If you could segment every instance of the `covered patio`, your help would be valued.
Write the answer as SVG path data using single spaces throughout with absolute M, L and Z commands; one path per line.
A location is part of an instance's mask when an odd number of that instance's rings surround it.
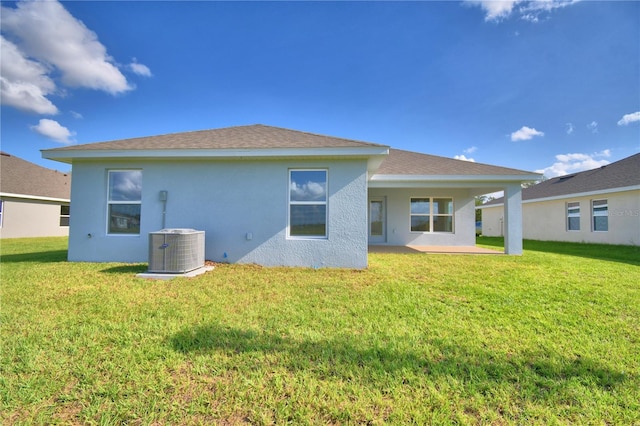
M 499 254 L 522 255 L 522 212 L 521 201 L 522 183 L 542 178 L 538 174 L 514 169 L 446 158 L 395 149 L 390 149 L 388 155 L 368 183 L 369 223 L 369 252 L 475 254 Z M 475 196 L 504 191 L 504 250 L 499 251 L 475 247 Z

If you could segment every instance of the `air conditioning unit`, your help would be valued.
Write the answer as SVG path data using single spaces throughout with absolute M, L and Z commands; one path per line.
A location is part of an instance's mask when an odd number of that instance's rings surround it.
M 171 229 L 163 229 L 149 234 L 149 266 L 148 271 L 152 273 L 185 273 L 199 268 L 204 266 L 205 232 L 193 229 L 177 228 Z

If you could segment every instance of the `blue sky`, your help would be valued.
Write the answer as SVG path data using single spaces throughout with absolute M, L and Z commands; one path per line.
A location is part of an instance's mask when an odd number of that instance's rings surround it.
M 324 2 L 2 2 L 1 150 L 44 166 L 65 171 L 69 166 L 40 158 L 40 150 L 66 145 L 258 123 L 390 145 L 397 148 L 540 172 L 550 177 L 593 168 L 640 152 L 640 1 L 548 1 L 507 0 L 503 1 Z

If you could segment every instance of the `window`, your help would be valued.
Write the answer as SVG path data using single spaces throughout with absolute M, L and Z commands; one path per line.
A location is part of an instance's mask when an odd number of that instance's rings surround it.
M 411 198 L 410 217 L 411 215 L 411 232 L 444 232 L 453 233 L 453 199 L 449 198 Z
M 294 237 L 319 238 L 326 238 L 327 234 L 327 170 L 290 170 L 289 177 L 289 236 Z
M 70 206 L 68 205 L 61 205 L 60 208 L 60 226 L 63 227 L 68 227 L 69 225 L 70 211 Z
M 431 229 L 430 224 L 430 198 L 411 198 L 411 232 L 430 232 Z
M 4 201 L 2 200 L 0 200 L 0 228 L 2 228 L 3 218 L 3 205 Z
M 593 231 L 608 231 L 608 204 L 607 200 L 593 200 L 592 205 Z
M 567 231 L 580 231 L 580 202 L 568 202 L 567 205 Z
M 125 234 L 140 235 L 141 200 L 142 171 L 137 170 L 108 171 L 108 210 L 107 214 L 108 220 L 108 234 Z

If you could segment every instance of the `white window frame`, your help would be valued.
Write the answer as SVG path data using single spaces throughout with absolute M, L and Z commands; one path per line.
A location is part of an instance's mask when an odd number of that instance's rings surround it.
M 112 169 L 107 171 L 106 206 L 106 233 L 108 236 L 123 237 L 139 237 L 141 234 L 141 224 L 139 224 L 140 230 L 136 233 L 118 233 L 110 232 L 110 211 L 112 205 L 140 205 L 140 213 L 141 215 L 142 193 L 139 200 L 126 200 L 124 201 L 110 200 L 110 185 L 112 173 L 131 172 L 138 171 L 142 174 L 142 169 Z M 139 222 L 142 222 L 141 218 Z
M 287 201 L 287 238 L 290 239 L 306 240 L 310 239 L 315 240 L 319 239 L 324 240 L 328 239 L 329 231 L 329 168 L 293 168 L 288 170 Z M 325 206 L 325 231 L 324 235 L 291 235 L 291 207 L 296 205 L 312 205 Z M 325 201 L 296 201 L 291 199 L 292 172 L 325 172 Z
M 433 197 L 425 196 L 411 196 L 409 204 L 409 229 L 410 233 L 423 234 L 455 234 L 455 200 L 453 197 L 443 196 L 437 196 Z M 427 217 L 429 218 L 429 231 L 416 231 L 412 230 L 411 220 L 414 216 Z M 452 208 L 451 214 L 440 214 L 435 212 L 433 207 L 435 199 L 439 199 L 450 200 Z M 451 217 L 451 231 L 434 231 L 434 217 Z M 419 213 L 411 213 L 411 207 L 414 200 L 420 200 L 418 199 L 429 200 L 429 214 Z
M 4 209 L 4 200 L 0 200 L 0 227 L 1 229 L 3 225 Z
M 592 232 L 608 232 L 609 228 L 608 217 L 609 216 L 608 211 L 608 199 L 595 199 L 591 201 L 591 226 Z M 605 230 L 596 229 L 596 217 L 607 217 L 607 226 Z M 602 204 L 598 204 L 596 207 L 596 203 L 604 203 Z M 607 210 L 600 210 L 604 208 Z
M 70 226 L 70 205 L 66 204 L 62 204 L 61 206 L 60 204 L 60 227 L 68 228 Z M 69 214 L 63 214 L 62 209 L 64 208 L 62 207 L 66 207 L 69 208 Z M 62 224 L 62 221 L 65 217 L 67 220 L 67 224 L 65 225 Z
M 567 202 L 566 207 L 566 230 L 569 232 L 579 232 L 581 228 L 580 218 L 582 213 L 580 212 L 581 208 L 580 202 Z M 570 218 L 578 218 L 578 225 L 577 229 L 571 229 L 570 224 Z

